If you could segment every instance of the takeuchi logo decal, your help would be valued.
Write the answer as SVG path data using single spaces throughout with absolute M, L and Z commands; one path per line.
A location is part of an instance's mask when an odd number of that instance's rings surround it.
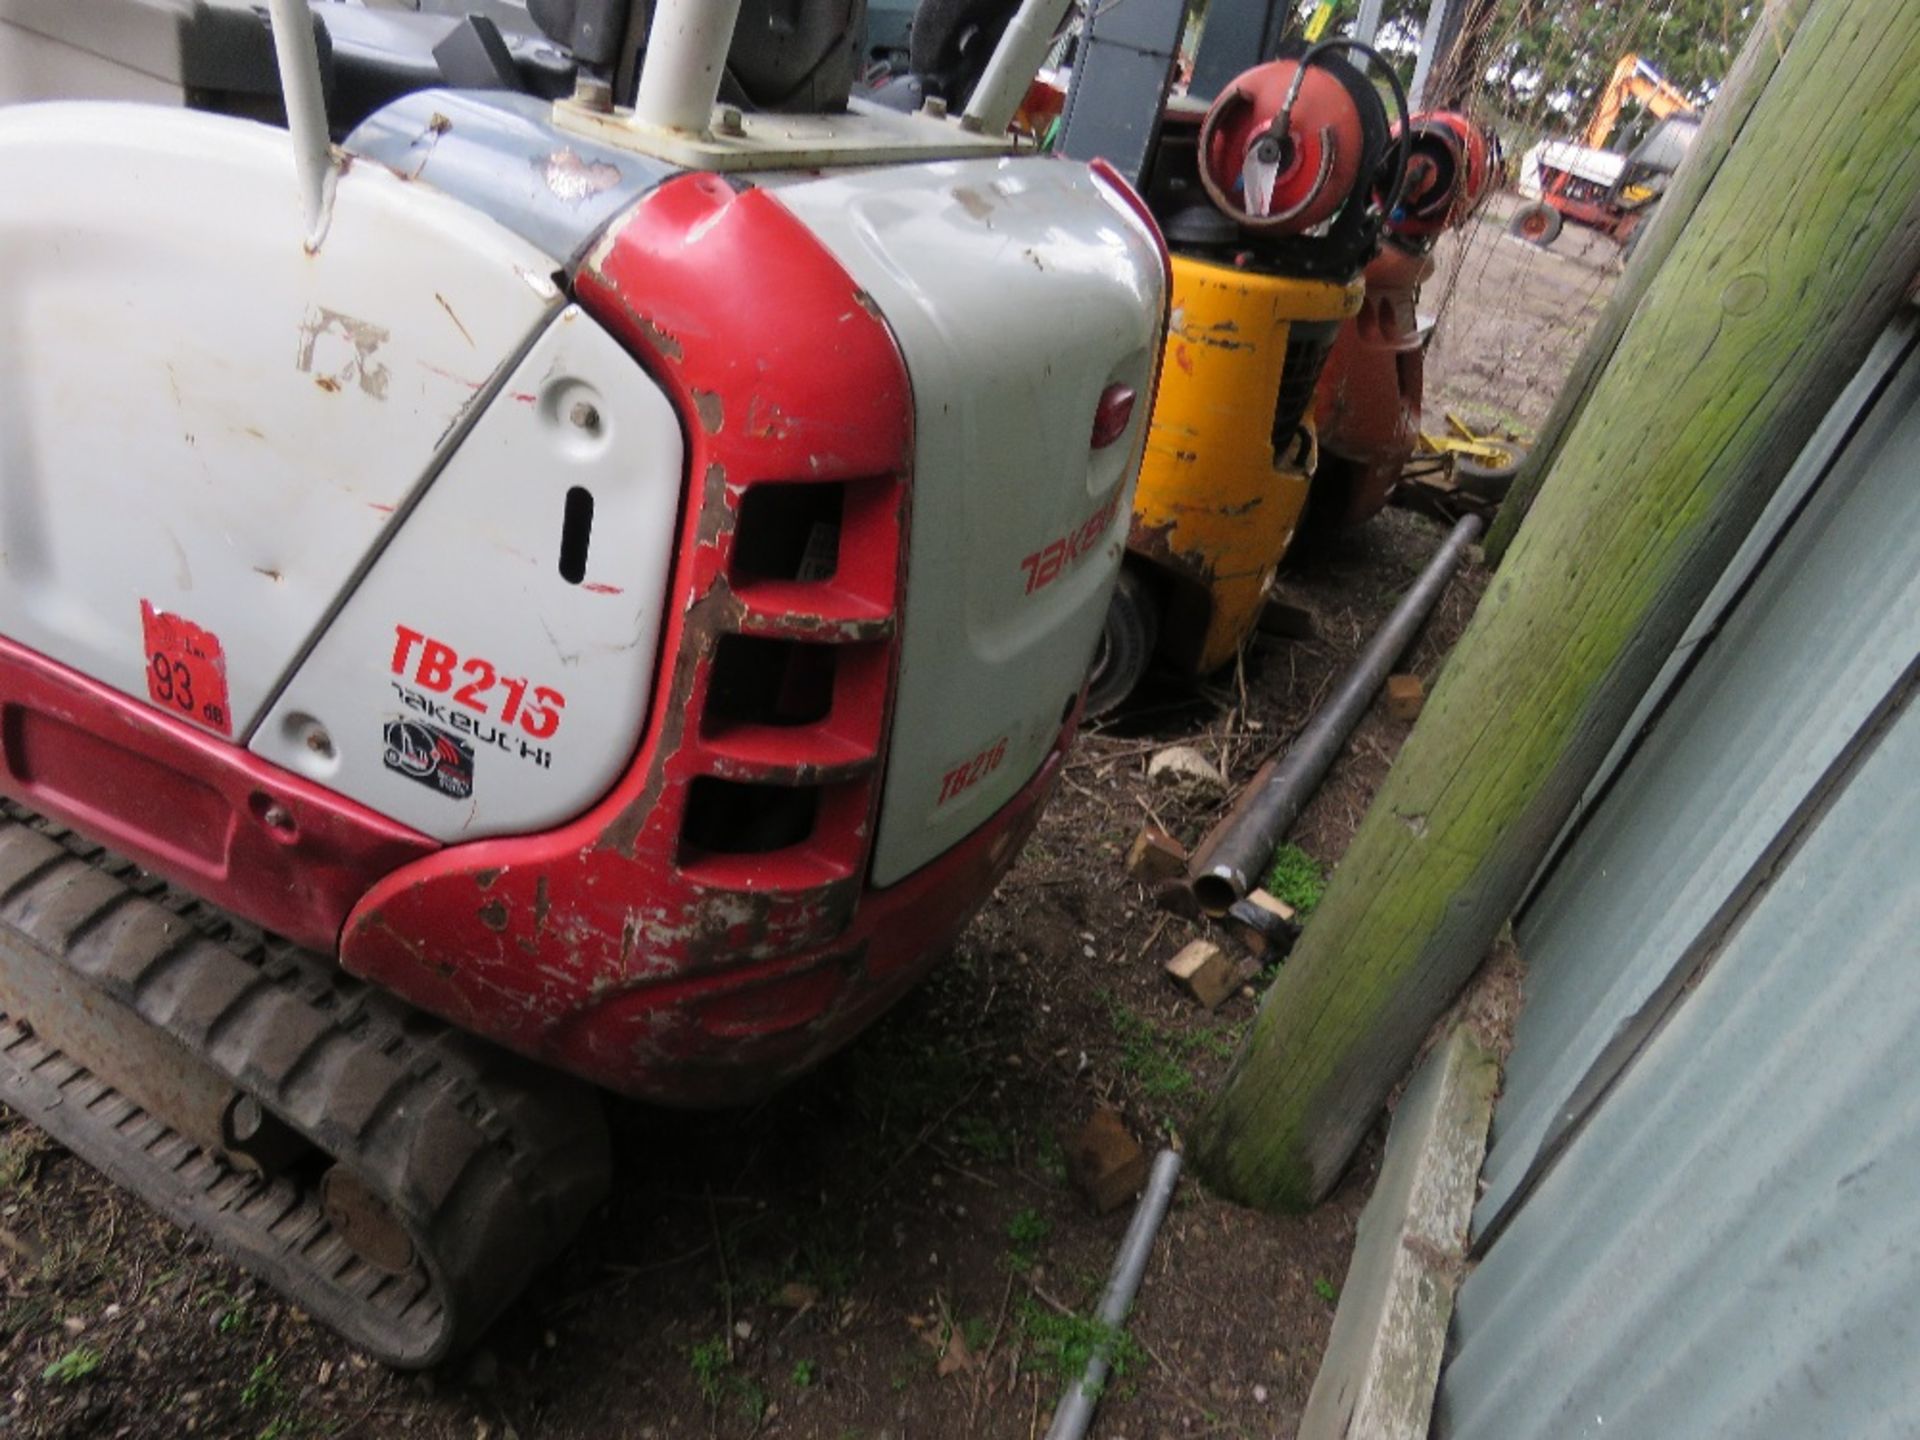
M 472 797 L 475 750 L 466 740 L 420 721 L 397 716 L 384 724 L 384 766 L 456 801 Z

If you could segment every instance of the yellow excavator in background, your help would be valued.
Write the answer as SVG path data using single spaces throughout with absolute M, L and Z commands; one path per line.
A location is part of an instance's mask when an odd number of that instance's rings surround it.
M 1611 139 L 1626 101 L 1632 99 L 1643 105 L 1659 120 L 1675 115 L 1692 116 L 1696 110 L 1687 96 L 1634 52 L 1621 56 L 1598 102 L 1594 116 L 1583 136 L 1584 144 L 1593 149 L 1605 149 Z

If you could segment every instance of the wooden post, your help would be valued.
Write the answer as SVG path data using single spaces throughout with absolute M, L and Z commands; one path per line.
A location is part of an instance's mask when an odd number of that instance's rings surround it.
M 1649 285 L 1684 232 L 1693 224 L 1696 210 L 1773 75 L 1811 0 L 1772 0 L 1715 97 L 1689 154 L 1635 245 L 1633 258 L 1565 381 L 1489 531 L 1484 551 L 1489 564 L 1500 564 L 1562 446 L 1646 296 Z
M 1470 976 L 1641 695 L 1799 450 L 1906 296 L 1920 266 L 1920 7 L 1907 0 L 1807 0 L 1802 17 L 1621 338 L 1564 443 L 1551 480 L 1439 682 L 1293 956 L 1269 991 L 1232 1074 L 1193 1137 L 1200 1172 L 1227 1196 L 1266 1206 L 1305 1208 L 1331 1188 L 1436 1018 Z M 1763 22 L 1750 45 L 1775 46 L 1781 35 Z

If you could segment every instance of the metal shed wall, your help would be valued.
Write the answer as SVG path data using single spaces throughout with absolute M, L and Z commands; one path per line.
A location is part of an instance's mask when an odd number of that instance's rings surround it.
M 1804 459 L 1774 531 L 1745 552 L 1754 569 L 1729 584 L 1695 630 L 1672 689 L 1547 878 L 1519 928 L 1528 987 L 1474 1227 L 1482 1261 L 1461 1290 L 1436 1432 L 1456 1437 L 1920 1434 L 1920 1367 L 1908 1362 L 1920 1322 L 1920 970 L 1920 721 L 1906 703 L 1920 667 L 1920 365 L 1904 325 Z

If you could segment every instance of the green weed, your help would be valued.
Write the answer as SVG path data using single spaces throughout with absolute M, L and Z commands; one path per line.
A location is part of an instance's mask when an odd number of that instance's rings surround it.
M 1017 1213 L 1008 1223 L 1005 1231 L 1010 1242 L 1009 1263 L 1015 1271 L 1023 1273 L 1031 1269 L 1037 1258 L 1038 1249 L 1051 1232 L 1051 1224 L 1034 1209 L 1028 1208 Z
M 953 1138 L 961 1147 L 982 1160 L 994 1163 L 1006 1163 L 1012 1159 L 1016 1148 L 1014 1135 L 985 1116 L 968 1115 L 960 1118 L 953 1128 Z
M 1044 1374 L 1062 1383 L 1080 1378 L 1096 1348 L 1106 1347 L 1109 1367 L 1113 1377 L 1123 1377 L 1144 1358 L 1139 1343 L 1122 1330 L 1089 1317 L 1052 1311 L 1030 1296 L 1021 1301 L 1019 1320 L 1024 1342 L 1021 1369 Z
M 725 1337 L 716 1337 L 693 1346 L 690 1352 L 690 1366 L 703 1399 L 711 1407 L 717 1407 L 724 1395 L 731 1362 Z
M 1309 916 L 1324 895 L 1326 881 L 1320 864 L 1297 846 L 1288 843 L 1279 848 L 1267 873 L 1263 888 L 1292 908 L 1301 921 Z
M 278 1374 L 279 1361 L 277 1356 L 270 1356 L 253 1367 L 239 1397 L 241 1407 L 247 1410 L 280 1405 L 286 1398 L 284 1385 Z
M 794 1363 L 790 1376 L 791 1382 L 795 1388 L 802 1389 L 810 1388 L 816 1382 L 817 1372 L 815 1361 L 801 1358 Z
M 46 1366 L 42 1372 L 43 1380 L 65 1385 L 78 1383 L 97 1370 L 101 1362 L 101 1356 L 90 1347 L 80 1346 L 70 1350 Z
M 1313 1282 L 1313 1287 L 1317 1295 L 1329 1304 L 1337 1303 L 1340 1291 L 1338 1286 L 1323 1276 L 1319 1276 Z

